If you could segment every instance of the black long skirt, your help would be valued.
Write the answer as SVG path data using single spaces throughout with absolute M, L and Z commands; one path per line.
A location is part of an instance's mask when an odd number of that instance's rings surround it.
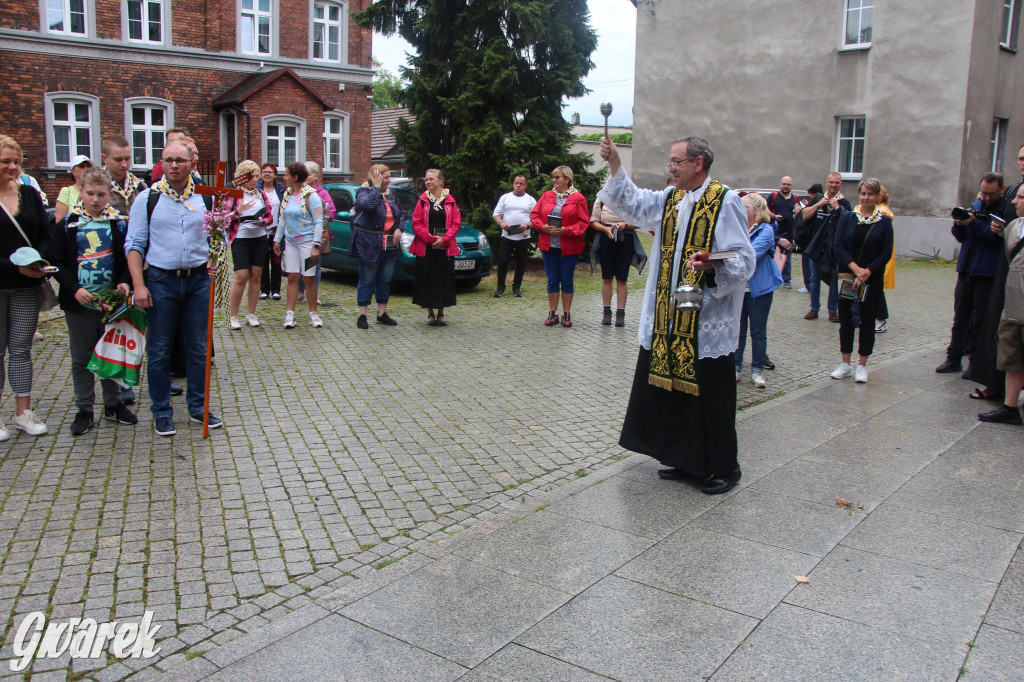
M 735 420 L 736 406 L 736 387 L 733 355 L 699 360 L 697 369 L 700 395 L 695 396 L 678 391 L 667 391 L 648 383 L 650 351 L 640 347 L 631 394 L 619 442 L 623 448 L 652 457 L 669 467 L 675 467 L 697 478 L 731 473 L 738 468 Z
M 454 268 L 454 257 L 448 256 L 445 250 L 428 247 L 425 256 L 417 257 L 415 262 L 413 295 L 412 304 L 427 308 L 447 308 L 456 305 L 456 290 Z

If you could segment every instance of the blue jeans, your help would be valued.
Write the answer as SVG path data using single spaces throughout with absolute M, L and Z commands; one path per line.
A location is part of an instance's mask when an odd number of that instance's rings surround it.
M 397 261 L 397 251 L 381 252 L 373 266 L 368 267 L 360 259 L 359 264 L 357 291 L 357 306 L 368 306 L 371 301 L 371 296 L 375 296 L 377 304 L 384 304 L 388 302 L 390 294 L 390 289 L 394 268 Z
M 578 255 L 563 256 L 560 248 L 552 248 L 546 251 L 541 251 L 542 258 L 547 276 L 547 293 L 557 293 L 561 289 L 561 293 L 574 294 L 574 283 L 573 278 Z
M 204 268 L 188 277 L 179 277 L 151 266 L 146 272 L 146 284 L 152 296 L 153 306 L 148 309 L 148 375 L 151 410 L 155 418 L 173 416 L 173 410 L 170 404 L 170 358 L 176 329 L 180 324 L 183 330 L 186 356 L 187 402 L 190 415 L 202 414 L 204 400 L 206 343 L 208 324 L 210 278 Z
M 819 268 L 814 260 L 805 253 L 802 256 L 802 263 L 804 283 L 809 292 L 811 310 L 818 311 L 820 308 L 820 293 L 821 285 Z M 829 313 L 838 313 L 838 289 L 835 283 L 835 275 L 833 275 L 833 283 L 829 288 L 827 303 Z
M 752 356 L 751 365 L 752 373 L 758 373 L 763 370 L 767 354 L 767 322 L 773 299 L 773 292 L 754 298 L 746 291 L 743 301 L 738 342 L 734 357 L 735 367 L 737 372 L 741 371 L 749 317 Z

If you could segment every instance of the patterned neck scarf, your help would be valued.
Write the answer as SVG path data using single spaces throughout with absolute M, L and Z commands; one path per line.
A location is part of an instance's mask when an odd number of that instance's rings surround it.
M 195 184 L 194 178 L 190 176 L 183 193 L 179 194 L 178 192 L 171 188 L 165 175 L 153 185 L 151 189 L 159 192 L 170 199 L 183 204 L 189 210 L 196 210 L 188 202 L 194 192 Z
M 306 199 L 311 194 L 315 194 L 315 190 L 311 187 L 307 185 L 302 185 L 300 192 L 300 206 L 303 213 L 308 213 Z M 292 195 L 291 188 L 285 190 L 285 192 L 281 202 L 282 210 L 288 203 Z
M 552 190 L 557 198 L 564 201 L 568 196 L 578 191 L 574 187 L 570 186 L 566 192 L 562 193 Z
M 876 205 L 872 213 L 866 217 L 862 214 L 860 204 L 854 209 L 858 222 L 861 224 L 873 224 L 878 222 L 882 218 L 884 214 L 878 206 Z
M 109 204 L 102 210 L 100 216 L 92 216 L 84 207 L 83 201 L 80 199 L 71 210 L 71 213 L 79 216 L 77 223 L 82 226 L 93 221 L 99 222 L 116 220 L 122 216 Z
M 122 187 L 118 185 L 117 181 L 112 179 L 112 190 L 118 193 L 125 200 L 126 204 L 131 196 L 137 191 L 142 181 L 130 172 L 127 172 L 125 177 L 124 186 Z
M 429 192 L 425 193 L 431 205 L 431 210 L 442 211 L 445 198 L 449 195 L 449 190 L 445 187 L 439 197 L 435 199 Z

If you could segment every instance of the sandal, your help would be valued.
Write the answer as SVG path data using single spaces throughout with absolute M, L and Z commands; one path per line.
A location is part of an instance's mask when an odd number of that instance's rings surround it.
M 984 387 L 976 387 L 969 396 L 971 399 L 980 400 L 1002 400 L 1003 396 L 995 393 Z
M 430 326 L 438 326 L 438 322 L 433 314 L 429 314 L 427 320 L 427 325 Z
M 439 316 L 438 315 L 436 322 L 437 326 L 447 326 L 447 323 L 444 316 L 443 315 Z

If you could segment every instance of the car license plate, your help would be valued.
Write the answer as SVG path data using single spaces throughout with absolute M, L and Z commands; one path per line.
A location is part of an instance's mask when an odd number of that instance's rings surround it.
M 458 271 L 465 270 L 476 270 L 476 263 L 475 259 L 466 259 L 460 260 L 456 259 L 454 265 L 454 269 Z

